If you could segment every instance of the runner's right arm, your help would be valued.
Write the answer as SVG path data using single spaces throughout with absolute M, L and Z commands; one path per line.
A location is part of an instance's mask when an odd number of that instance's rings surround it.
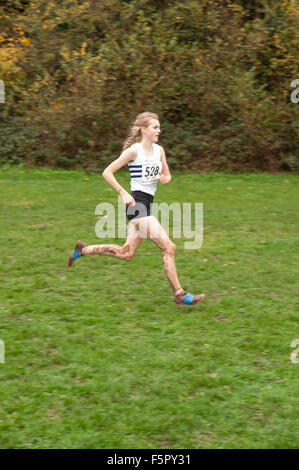
M 119 184 L 114 176 L 114 173 L 129 162 L 134 161 L 137 157 L 137 152 L 129 147 L 128 149 L 124 150 L 120 156 L 109 165 L 105 169 L 102 174 L 106 180 L 122 197 L 124 204 L 129 205 L 135 205 L 135 201 L 133 197 Z

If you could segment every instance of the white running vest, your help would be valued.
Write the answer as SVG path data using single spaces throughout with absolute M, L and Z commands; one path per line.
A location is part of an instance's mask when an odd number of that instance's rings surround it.
M 146 155 L 141 143 L 135 143 L 129 148 L 134 148 L 137 152 L 137 157 L 135 161 L 127 164 L 129 168 L 131 179 L 131 191 L 142 191 L 151 195 L 154 196 L 159 178 L 159 171 L 162 171 L 162 163 L 160 159 L 161 147 L 157 144 L 153 143 L 153 152 L 152 156 Z

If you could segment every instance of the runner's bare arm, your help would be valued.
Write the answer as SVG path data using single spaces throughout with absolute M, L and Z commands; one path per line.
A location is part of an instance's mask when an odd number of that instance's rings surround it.
M 161 157 L 162 167 L 162 171 L 160 175 L 160 181 L 162 184 L 166 184 L 170 182 L 171 180 L 171 176 L 168 165 L 166 159 L 165 153 L 163 148 L 161 146 Z
M 122 152 L 120 156 L 109 165 L 105 169 L 102 174 L 106 180 L 115 190 L 121 194 L 126 193 L 125 189 L 119 184 L 114 176 L 114 173 L 129 162 L 135 160 L 137 156 L 137 151 L 129 148 Z

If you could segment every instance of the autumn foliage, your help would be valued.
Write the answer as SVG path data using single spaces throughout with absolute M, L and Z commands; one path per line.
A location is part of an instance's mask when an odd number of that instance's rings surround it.
M 0 128 L 1 137 L 0 162 L 27 162 L 37 165 L 56 165 L 68 168 L 83 167 L 97 172 L 119 154 L 130 123 L 140 111 L 152 111 L 160 115 L 162 132 L 161 143 L 165 148 L 172 169 L 191 169 L 195 171 L 215 169 L 238 170 L 295 170 L 299 168 L 296 151 L 298 147 L 298 106 L 290 100 L 292 80 L 299 78 L 297 61 L 299 13 L 294 0 L 227 1 L 99 0 L 78 1 L 74 0 L 8 0 L 0 3 L 0 78 L 5 82 L 5 104 L 0 104 L 1 115 Z

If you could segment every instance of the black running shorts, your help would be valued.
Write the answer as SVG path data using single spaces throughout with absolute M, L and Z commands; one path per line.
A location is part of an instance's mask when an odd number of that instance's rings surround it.
M 142 191 L 132 191 L 131 196 L 136 200 L 136 205 L 132 206 L 126 206 L 126 215 L 129 221 L 133 219 L 150 216 L 151 214 L 152 205 L 154 197 L 151 195 Z

